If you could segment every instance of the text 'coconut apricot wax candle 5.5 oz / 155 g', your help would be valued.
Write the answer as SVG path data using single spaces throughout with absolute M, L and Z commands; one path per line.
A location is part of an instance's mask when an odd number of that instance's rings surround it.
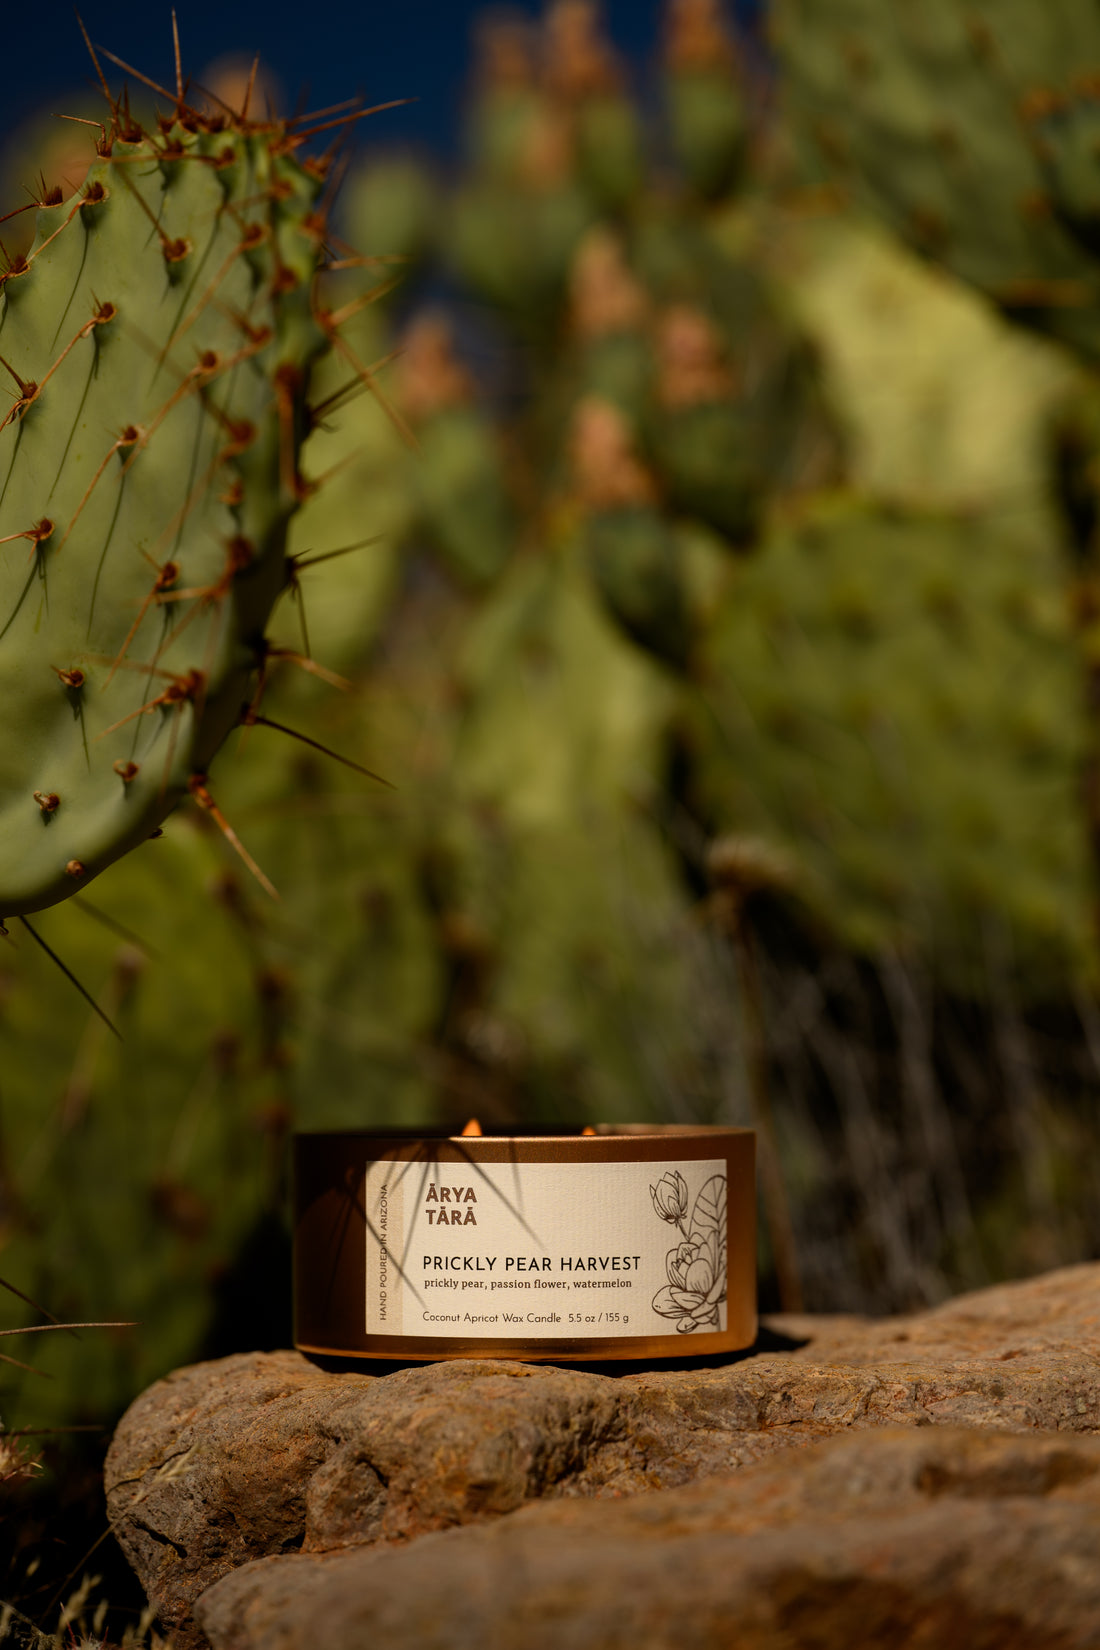
M 295 1345 L 308 1353 L 405 1361 L 467 1356 L 563 1361 L 712 1355 L 752 1345 L 756 1334 L 755 1136 L 751 1130 L 711 1126 L 602 1125 L 594 1130 L 529 1130 L 483 1135 L 473 1123 L 463 1135 L 359 1132 L 299 1134 L 295 1139 Z

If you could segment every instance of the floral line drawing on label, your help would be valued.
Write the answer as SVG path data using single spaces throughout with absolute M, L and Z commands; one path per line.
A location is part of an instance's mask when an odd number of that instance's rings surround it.
M 701 1328 L 719 1328 L 719 1309 L 727 1294 L 727 1176 L 714 1174 L 699 1190 L 687 1225 L 689 1194 L 686 1180 L 677 1169 L 665 1173 L 649 1190 L 655 1212 L 661 1220 L 678 1228 L 682 1240 L 667 1252 L 665 1265 L 668 1282 L 653 1296 L 652 1309 L 662 1316 L 676 1320 L 677 1333 L 690 1333 Z

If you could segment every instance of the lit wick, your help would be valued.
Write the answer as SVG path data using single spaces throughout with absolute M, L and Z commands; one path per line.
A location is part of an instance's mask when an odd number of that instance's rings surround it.
M 479 1122 L 476 1118 L 471 1118 L 462 1129 L 461 1134 L 462 1137 L 482 1137 L 483 1131 Z

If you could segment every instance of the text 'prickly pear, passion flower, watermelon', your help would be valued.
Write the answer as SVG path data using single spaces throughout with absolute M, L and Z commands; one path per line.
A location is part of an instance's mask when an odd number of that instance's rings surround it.
M 335 327 L 315 291 L 323 241 L 322 164 L 297 158 L 301 128 L 197 114 L 181 98 L 172 117 L 144 133 L 118 104 L 86 179 L 73 196 L 54 190 L 39 204 L 34 245 L 0 279 L 0 376 L 12 397 L 0 429 L 0 919 L 42 909 L 65 898 L 146 837 L 188 791 L 207 807 L 206 768 L 231 729 L 247 717 L 255 673 L 266 657 L 265 626 L 274 602 L 292 579 L 285 543 L 287 522 L 303 495 L 297 457 L 309 420 L 306 398 L 310 369 Z

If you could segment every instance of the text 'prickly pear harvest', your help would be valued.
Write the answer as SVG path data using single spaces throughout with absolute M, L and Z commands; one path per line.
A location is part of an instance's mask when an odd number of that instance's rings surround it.
M 307 428 L 309 371 L 335 329 L 315 290 L 324 241 L 323 163 L 297 157 L 307 133 L 300 125 L 194 112 L 180 91 L 173 114 L 146 133 L 117 102 L 87 177 L 74 196 L 51 190 L 38 204 L 35 242 L 0 275 L 0 375 L 12 397 L 0 427 L 0 917 L 30 913 L 62 900 L 147 837 L 186 793 L 212 808 L 205 771 L 231 729 L 256 716 L 247 708 L 266 655 L 265 625 L 294 571 L 286 552 L 286 525 L 304 493 L 297 460 Z

